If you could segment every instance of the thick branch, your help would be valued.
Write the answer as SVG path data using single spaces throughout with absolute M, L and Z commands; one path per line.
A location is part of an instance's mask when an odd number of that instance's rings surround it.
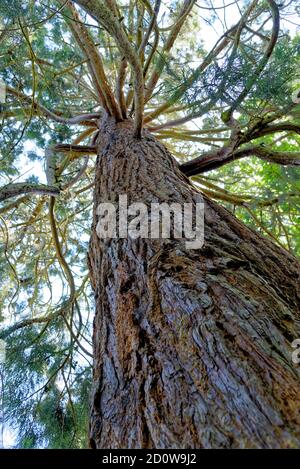
M 97 154 L 97 146 L 93 145 L 85 145 L 65 144 L 57 144 L 53 146 L 50 148 L 54 151 L 61 152 L 71 152 L 77 154 Z
M 58 196 L 60 192 L 59 187 L 51 186 L 43 184 L 33 184 L 24 182 L 26 183 L 14 183 L 8 184 L 0 189 L 0 202 L 9 198 L 21 195 L 30 193 L 37 194 L 45 194 L 53 196 Z
M 135 135 L 140 138 L 143 122 L 144 96 L 144 86 L 143 71 L 141 63 L 137 53 L 131 45 L 116 15 L 116 8 L 114 0 L 98 1 L 100 2 L 85 0 L 73 0 L 78 4 L 84 8 L 95 20 L 100 22 L 115 39 L 120 50 L 130 64 L 134 74 L 135 106 Z
M 249 138 L 248 140 L 246 135 L 246 141 L 252 140 L 266 135 L 282 132 L 286 131 L 289 132 L 295 132 L 299 134 L 300 134 L 300 125 L 292 122 L 286 121 L 287 122 L 283 122 L 271 125 L 264 125 L 264 123 L 263 122 L 259 122 L 256 127 L 250 130 L 249 134 Z
M 233 151 L 227 151 L 226 147 L 216 151 L 207 152 L 195 159 L 180 165 L 180 169 L 185 175 L 190 176 L 213 170 L 238 159 L 251 156 L 256 156 L 266 161 L 283 165 L 297 166 L 300 165 L 300 152 L 295 152 L 273 151 L 273 149 L 264 145 L 252 145 Z
M 121 109 L 122 116 L 125 120 L 127 117 L 127 110 L 126 99 L 124 94 L 124 90 L 123 90 L 125 82 L 127 65 L 127 61 L 125 57 L 123 57 L 119 68 L 116 89 L 116 93 L 119 104 Z
M 121 112 L 108 83 L 101 57 L 98 50 L 94 44 L 93 40 L 88 30 L 84 24 L 74 6 L 71 2 L 68 2 L 67 9 L 74 20 L 66 20 L 75 38 L 83 52 L 89 60 L 89 66 L 96 90 L 99 92 L 103 107 L 107 110 L 109 114 L 114 116 L 118 121 L 122 120 Z

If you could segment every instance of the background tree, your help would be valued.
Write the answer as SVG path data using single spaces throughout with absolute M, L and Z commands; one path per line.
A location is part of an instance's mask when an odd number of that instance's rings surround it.
M 19 447 L 87 447 L 88 420 L 91 447 L 299 447 L 299 371 L 291 361 L 291 342 L 299 336 L 299 264 L 294 255 L 300 253 L 297 232 L 299 189 L 296 168 L 300 161 L 299 142 L 300 123 L 297 90 L 299 74 L 299 37 L 295 32 L 297 2 L 268 0 L 240 1 L 227 3 L 189 0 L 169 2 L 140 0 L 117 3 L 113 0 L 1 2 L 1 170 L 0 209 L 1 235 L 0 272 L 1 338 L 8 342 L 4 401 L 6 421 L 17 429 Z M 118 201 L 118 194 L 127 193 L 130 201 L 195 203 L 199 189 L 205 197 L 205 245 L 200 251 L 187 251 L 180 240 L 99 240 L 95 233 L 97 205 L 104 200 Z M 95 307 L 93 350 L 90 338 Z M 90 417 L 88 413 L 89 392 L 92 396 Z M 89 237 L 89 271 L 86 264 Z M 92 355 L 95 369 L 90 379 Z M 237 220 L 230 211 L 256 232 Z

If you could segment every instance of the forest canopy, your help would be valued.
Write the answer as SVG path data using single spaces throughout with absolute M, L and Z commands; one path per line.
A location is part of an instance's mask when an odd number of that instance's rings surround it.
M 6 364 L 2 365 L 5 427 L 8 441 L 10 431 L 13 435 L 13 444 L 19 447 L 83 448 L 87 446 L 88 404 L 91 382 L 92 345 L 91 341 L 94 303 L 86 258 L 92 222 L 94 171 L 97 154 L 98 122 L 105 113 L 119 121 L 132 118 L 136 137 L 140 138 L 145 128 L 167 147 L 177 160 L 180 169 L 202 193 L 223 205 L 247 225 L 296 256 L 300 254 L 299 218 L 300 110 L 300 62 L 299 5 L 296 0 L 173 1 L 149 0 L 70 1 L 66 0 L 2 0 L 0 6 L 0 306 L 0 338 L 6 341 Z

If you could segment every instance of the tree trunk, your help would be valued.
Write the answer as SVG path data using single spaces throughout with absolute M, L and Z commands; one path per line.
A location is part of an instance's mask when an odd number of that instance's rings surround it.
M 180 172 L 176 162 L 164 146 L 145 130 L 142 140 L 134 139 L 130 120 L 115 125 L 110 119 L 102 123 L 95 177 L 94 221 L 89 254 L 90 272 L 96 300 L 96 314 L 94 322 L 94 380 L 91 407 L 90 440 L 92 448 L 273 448 L 300 447 L 300 394 L 299 369 L 292 362 L 292 341 L 300 337 L 299 312 L 299 263 L 292 255 L 246 227 L 225 209 L 205 198 L 205 244 L 198 250 L 186 249 L 184 240 L 122 239 L 100 240 L 96 233 L 97 216 L 96 209 L 100 202 L 117 201 L 119 194 L 128 194 L 128 202 L 196 202 L 197 191 Z

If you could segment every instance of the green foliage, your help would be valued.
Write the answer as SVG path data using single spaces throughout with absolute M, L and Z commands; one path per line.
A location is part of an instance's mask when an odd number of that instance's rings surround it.
M 87 443 L 88 413 L 88 397 L 91 377 L 89 368 L 73 359 L 68 339 L 62 330 L 62 324 L 53 322 L 47 329 L 32 327 L 12 336 L 8 343 L 8 354 L 5 369 L 5 415 L 11 426 L 15 427 L 18 432 L 19 447 L 26 448 L 35 448 L 42 447 L 59 448 L 86 447 Z
M 297 255 L 300 256 L 300 248 L 299 225 L 300 218 L 299 214 L 300 202 L 300 183 L 299 175 L 295 170 L 266 162 L 261 161 L 253 159 L 226 166 L 210 174 L 210 177 L 216 177 L 218 181 L 222 181 L 223 187 L 230 189 L 231 193 L 239 195 L 250 195 L 251 199 L 247 201 L 246 207 L 223 202 L 225 206 L 235 213 L 245 223 L 265 236 L 270 237 Z M 270 203 L 270 205 L 262 205 L 262 203 Z M 251 209 L 251 213 L 247 209 Z M 254 213 L 254 217 L 250 214 Z

